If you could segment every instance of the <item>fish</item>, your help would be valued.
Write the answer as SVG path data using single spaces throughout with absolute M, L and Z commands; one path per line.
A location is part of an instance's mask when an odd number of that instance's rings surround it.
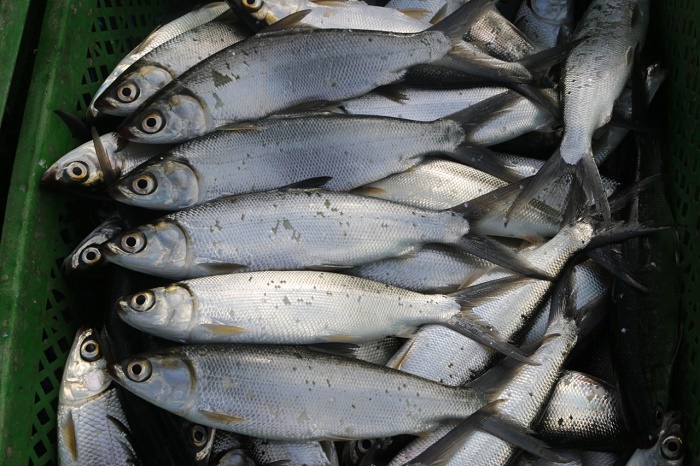
M 656 443 L 651 447 L 647 449 L 639 449 L 634 452 L 626 464 L 629 466 L 680 466 L 684 463 L 686 448 L 682 426 L 682 416 L 680 412 L 676 411 L 669 411 L 663 415 L 663 419 Z
M 317 268 L 337 270 L 414 252 L 427 243 L 453 244 L 463 250 L 530 275 L 546 276 L 520 260 L 508 249 L 483 238 L 469 234 L 469 222 L 453 211 L 432 212 L 358 195 L 314 189 L 290 189 L 228 197 L 167 215 L 155 221 L 124 233 L 102 245 L 102 253 L 108 261 L 133 270 L 173 279 L 194 278 L 214 274 L 266 270 L 312 269 Z
M 527 36 L 534 45 L 541 49 L 551 48 L 569 37 L 573 31 L 574 21 L 574 5 L 572 0 L 531 0 L 522 2 L 515 19 L 514 25 Z
M 109 86 L 102 93 L 94 102 L 94 107 L 101 113 L 119 116 L 128 116 L 160 89 L 190 68 L 210 56 L 227 47 L 243 40 L 249 36 L 248 32 L 236 18 L 234 14 L 229 10 L 214 20 L 182 33 L 157 47 L 141 57 L 128 68 Z
M 317 2 L 306 0 L 258 0 L 251 2 L 240 0 L 230 0 L 231 7 L 242 15 L 248 15 L 252 21 L 260 21 L 267 25 L 271 25 L 284 18 L 294 13 L 308 10 L 309 14 L 298 22 L 303 26 L 325 29 L 356 29 L 403 33 L 412 33 L 424 31 L 430 27 L 429 17 L 425 18 L 421 10 L 413 10 L 399 11 L 394 9 L 368 5 L 359 1 L 331 1 Z
M 179 210 L 226 196 L 283 188 L 308 179 L 323 177 L 331 178 L 322 186 L 331 191 L 348 191 L 386 176 L 414 167 L 428 156 L 441 152 L 466 164 L 473 158 L 465 128 L 471 123 L 461 121 L 461 113 L 443 119 L 432 122 L 418 122 L 393 118 L 328 114 L 272 118 L 251 123 L 248 127 L 220 130 L 176 146 L 132 171 L 109 188 L 108 193 L 118 202 L 158 210 Z
M 120 139 L 116 133 L 108 133 L 99 137 L 99 144 L 105 151 L 108 161 L 108 166 L 103 166 L 105 162 L 100 162 L 94 140 L 87 142 L 70 151 L 49 167 L 41 178 L 41 183 L 47 186 L 78 192 L 92 193 L 101 191 L 118 178 L 170 146 L 130 143 Z
M 114 213 L 106 219 L 91 232 L 85 238 L 64 260 L 61 267 L 63 273 L 67 274 L 80 273 L 91 270 L 104 263 L 101 252 L 97 246 L 102 244 L 109 239 L 121 233 L 124 228 L 124 223 L 119 213 Z
M 341 101 L 364 94 L 380 86 L 391 84 L 401 80 L 409 67 L 423 63 L 437 62 L 449 54 L 470 24 L 475 11 L 483 7 L 484 0 L 473 0 L 445 20 L 425 31 L 412 34 L 403 34 L 368 31 L 321 29 L 291 29 L 270 33 L 261 33 L 225 49 L 195 66 L 167 85 L 122 123 L 117 132 L 125 139 L 149 143 L 180 142 L 209 133 L 220 127 L 247 120 L 255 120 L 292 107 L 319 101 Z M 460 66 L 467 59 L 460 57 L 450 60 L 449 66 Z M 297 57 L 300 49 L 304 51 L 304 60 Z M 298 19 L 293 15 L 287 18 L 290 22 Z
M 185 32 L 215 19 L 230 10 L 225 2 L 212 2 L 188 13 L 176 19 L 157 28 L 150 34 L 125 57 L 121 60 L 95 93 L 87 109 L 87 120 L 91 121 L 99 118 L 101 114 L 95 107 L 95 102 L 110 85 L 130 66 L 140 58 L 167 41 Z
M 129 426 L 124 415 L 114 386 L 106 370 L 107 362 L 96 332 L 88 327 L 82 327 L 78 332 L 71 348 L 61 382 L 59 393 L 57 417 L 58 442 L 57 443 L 59 464 L 66 466 L 71 465 L 101 464 L 132 465 L 137 463 L 137 457 L 130 440 Z
M 329 342 L 362 343 L 388 336 L 408 336 L 423 324 L 446 324 L 454 316 L 460 313 L 462 322 L 459 326 L 449 324 L 452 329 L 506 354 L 526 360 L 518 349 L 508 344 L 491 328 L 485 326 L 472 315 L 469 308 L 474 291 L 468 288 L 448 295 L 425 295 L 360 278 L 326 272 L 304 271 L 277 272 L 273 271 L 203 277 L 143 291 L 119 300 L 121 318 L 131 325 L 144 331 L 174 341 L 191 344 L 214 343 L 281 344 L 292 345 L 323 344 Z M 494 281 L 489 285 L 497 288 L 511 284 Z
M 402 344 L 403 339 L 391 336 L 382 339 L 359 344 L 352 354 L 354 358 L 375 364 L 385 365 Z
M 592 138 L 595 131 L 610 120 L 614 103 L 621 93 L 630 75 L 636 51 L 642 46 L 649 20 L 649 0 L 592 0 L 574 35 L 574 39 L 580 41 L 571 52 L 563 67 L 561 85 L 564 125 L 564 136 L 558 149 L 524 188 L 509 209 L 509 217 L 523 207 L 539 193 L 557 179 L 568 173 L 579 179 L 589 200 L 593 200 L 608 224 L 610 223 L 610 208 L 592 152 Z
M 116 382 L 137 395 L 167 410 L 195 422 L 246 435 L 274 440 L 296 441 L 317 440 L 343 440 L 391 436 L 401 433 L 421 433 L 430 431 L 446 420 L 464 418 L 484 405 L 484 398 L 480 391 L 468 388 L 450 387 L 373 364 L 298 347 L 254 345 L 198 345 L 177 347 L 134 357 L 108 366 L 109 373 Z

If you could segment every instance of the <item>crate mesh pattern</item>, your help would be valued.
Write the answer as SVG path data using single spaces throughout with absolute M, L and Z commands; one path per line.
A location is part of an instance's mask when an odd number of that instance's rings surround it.
M 19 255 L 32 252 L 23 264 L 23 257 L 0 257 L 0 304 L 9 310 L 9 319 L 27 320 L 25 324 L 9 327 L 2 323 L 0 337 L 7 338 L 5 327 L 26 333 L 26 346 L 9 354 L 15 363 L 29 366 L 25 373 L 34 375 L 21 383 L 12 381 L 20 395 L 31 399 L 31 430 L 12 432 L 21 438 L 14 443 L 1 436 L 0 464 L 56 465 L 56 415 L 59 385 L 67 353 L 79 324 L 89 320 L 90 310 L 79 307 L 91 286 L 64 281 L 60 272 L 60 263 L 91 228 L 83 213 L 92 208 L 90 203 L 56 193 L 39 193 L 38 180 L 44 169 L 68 150 L 83 142 L 72 140 L 50 111 L 58 108 L 82 117 L 93 94 L 118 61 L 169 14 L 188 5 L 167 0 L 49 0 L 24 124 L 35 121 L 56 131 L 51 142 L 39 145 L 27 155 L 32 161 L 15 167 L 8 206 L 22 206 L 24 230 L 8 231 L 49 243 L 38 246 L 24 240 L 15 243 L 3 237 L 4 253 L 12 251 Z M 664 0 L 657 17 L 651 22 L 661 28 L 669 73 L 665 94 L 671 111 L 664 123 L 664 147 L 672 180 L 669 194 L 679 227 L 680 257 L 684 280 L 682 303 L 683 338 L 677 361 L 675 403 L 686 415 L 687 439 L 692 464 L 699 464 L 700 388 L 698 381 L 700 341 L 698 295 L 693 292 L 700 283 L 698 275 L 700 248 L 698 241 L 699 219 L 700 114 L 698 107 L 700 80 L 698 76 L 700 4 L 697 0 Z M 63 52 L 67 61 L 61 65 L 75 71 L 62 73 L 60 67 L 43 75 L 36 69 Z M 64 88 L 65 94 L 44 99 L 42 87 Z M 30 130 L 20 136 L 20 149 L 32 147 Z M 11 406 L 0 412 L 0 422 L 7 422 L 2 416 L 14 412 Z M 37 105 L 50 103 L 56 107 L 40 112 Z M 31 290 L 32 296 L 15 293 L 25 287 Z M 31 228 L 48 230 L 53 233 L 36 234 Z M 18 199 L 24 194 L 28 198 L 36 197 L 23 203 Z M 18 151 L 18 158 L 26 155 Z

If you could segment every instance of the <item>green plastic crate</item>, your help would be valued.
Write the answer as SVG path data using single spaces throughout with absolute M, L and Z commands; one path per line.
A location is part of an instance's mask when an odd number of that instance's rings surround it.
M 99 289 L 88 281 L 77 285 L 64 281 L 59 272 L 60 263 L 90 229 L 86 214 L 92 203 L 38 188 L 40 176 L 49 165 L 78 144 L 52 111 L 59 108 L 83 116 L 90 97 L 121 57 L 162 20 L 162 16 L 184 8 L 188 2 L 177 5 L 168 0 L 48 0 L 14 164 L 0 246 L 0 465 L 56 465 L 56 415 L 58 392 L 64 362 L 77 327 L 90 318 L 91 309 L 83 308 L 86 292 Z M 700 0 L 655 0 L 651 27 L 662 39 L 658 45 L 665 53 L 670 76 L 659 99 L 665 100 L 668 114 L 663 120 L 662 139 L 670 180 L 669 197 L 679 226 L 681 265 L 684 274 L 682 304 L 683 336 L 677 363 L 677 379 L 674 391 L 675 406 L 684 411 L 691 464 L 700 464 L 700 387 L 698 381 L 700 341 L 699 295 L 693 288 L 699 285 L 698 200 L 700 193 L 700 111 L 699 44 Z M 0 16 L 6 11 L 10 0 L 0 3 Z

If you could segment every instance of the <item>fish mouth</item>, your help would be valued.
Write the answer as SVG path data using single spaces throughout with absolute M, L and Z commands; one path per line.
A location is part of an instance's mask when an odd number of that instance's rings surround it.
M 98 249 L 100 252 L 106 259 L 110 257 L 116 257 L 120 255 L 120 249 L 114 244 L 110 241 L 108 241 L 99 246 Z
M 112 198 L 118 201 L 123 201 L 127 200 L 127 197 L 123 194 L 121 189 L 119 188 L 118 184 L 112 184 L 106 189 L 106 193 Z
M 132 141 L 137 140 L 139 139 L 137 135 L 133 134 L 131 130 L 123 125 L 122 126 L 118 128 L 116 132 L 117 132 L 118 136 L 126 140 Z
M 52 165 L 43 175 L 40 180 L 41 184 L 46 185 L 52 185 L 56 184 L 57 180 L 56 176 L 58 169 L 56 165 Z
M 115 382 L 120 383 L 123 376 L 123 372 L 120 366 L 115 362 L 107 363 L 106 370 L 108 374 Z
M 93 105 L 91 105 L 88 109 L 86 113 L 86 123 L 89 125 L 94 126 L 104 115 Z

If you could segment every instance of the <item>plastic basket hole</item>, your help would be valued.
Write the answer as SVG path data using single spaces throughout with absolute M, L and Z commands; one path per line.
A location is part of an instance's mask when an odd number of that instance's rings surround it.
M 69 324 L 73 321 L 73 317 L 72 313 L 69 308 L 64 308 L 61 312 L 64 322 L 68 323 Z
M 57 359 L 57 355 L 52 347 L 48 347 L 44 352 L 45 355 L 49 363 L 53 363 Z
M 47 453 L 47 448 L 46 448 L 41 440 L 39 440 L 34 446 L 34 451 L 37 457 L 41 458 L 41 457 Z
M 97 26 L 100 31 L 107 31 L 107 26 L 106 21 L 104 17 L 98 17 L 97 20 Z
M 113 55 L 115 52 L 114 53 L 114 48 L 111 41 L 105 41 L 104 43 L 103 41 L 104 48 L 107 54 L 109 55 Z
M 45 395 L 48 395 L 54 388 L 53 384 L 48 376 L 40 382 L 40 385 Z
M 45 425 L 50 421 L 50 417 L 46 411 L 46 409 L 42 408 L 37 414 L 37 418 L 39 421 L 41 425 Z
M 55 301 L 57 304 L 65 300 L 65 295 L 56 289 L 51 290 L 55 300 Z

